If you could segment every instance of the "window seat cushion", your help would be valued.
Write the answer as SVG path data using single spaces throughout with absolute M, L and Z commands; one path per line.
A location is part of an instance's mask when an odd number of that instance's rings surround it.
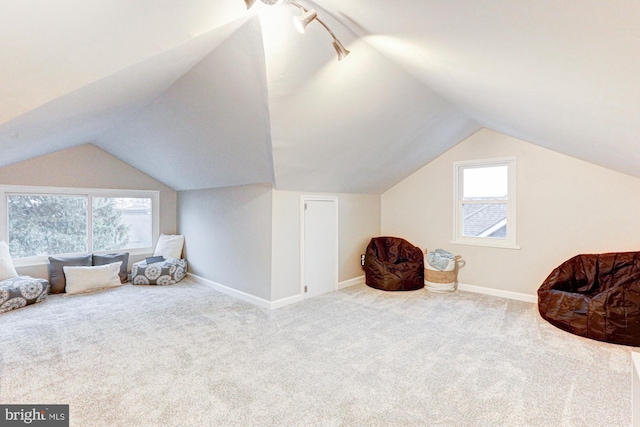
M 171 285 L 177 283 L 185 277 L 187 269 L 187 263 L 186 259 L 171 258 L 167 258 L 163 261 L 147 264 L 146 260 L 141 261 L 133 264 L 131 272 L 132 282 L 135 285 Z
M 49 291 L 49 282 L 44 279 L 34 278 L 27 276 L 20 276 L 0 281 L 0 314 L 11 310 L 16 309 L 40 302 L 46 299 Z

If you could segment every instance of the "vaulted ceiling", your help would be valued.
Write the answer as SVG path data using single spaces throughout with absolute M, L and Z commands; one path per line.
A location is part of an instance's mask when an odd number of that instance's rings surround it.
M 481 127 L 488 127 L 535 144 L 632 175 L 640 176 L 640 19 L 640 2 L 633 0 L 607 1 L 595 0 L 412 0 L 298 0 L 303 5 L 314 8 L 352 53 L 339 63 L 326 30 L 312 22 L 304 36 L 294 31 L 290 20 L 299 10 L 288 5 L 267 6 L 259 2 L 248 12 L 242 0 L 110 0 L 26 0 L 3 5 L 0 25 L 0 167 L 77 145 L 92 143 L 177 190 L 183 190 L 268 182 L 283 190 L 366 193 L 383 192 Z

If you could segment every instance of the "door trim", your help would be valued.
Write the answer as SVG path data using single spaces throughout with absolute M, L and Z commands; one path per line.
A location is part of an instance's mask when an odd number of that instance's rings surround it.
M 336 196 L 301 196 L 300 199 L 300 294 L 306 299 L 305 285 L 305 231 L 305 203 L 309 201 L 317 201 L 334 202 L 336 227 L 335 242 L 335 270 L 336 274 L 334 282 L 335 282 L 334 290 L 337 290 L 339 275 L 339 206 L 338 208 L 339 198 Z

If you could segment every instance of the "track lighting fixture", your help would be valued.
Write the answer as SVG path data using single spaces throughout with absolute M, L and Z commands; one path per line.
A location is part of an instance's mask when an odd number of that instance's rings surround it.
M 317 16 L 317 12 L 313 9 L 308 9 L 297 2 L 293 0 L 261 0 L 264 4 L 271 5 L 275 5 L 284 2 L 301 9 L 302 14 L 293 18 L 294 26 L 303 34 L 308 25 L 314 20 L 321 24 L 333 38 L 333 45 L 337 53 L 339 61 L 345 58 L 351 52 L 346 49 L 327 25 Z M 254 5 L 257 0 L 244 0 L 248 10 Z
M 317 19 L 317 12 L 313 9 L 311 9 L 306 12 L 304 12 L 299 16 L 293 18 L 294 25 L 300 33 L 304 33 L 307 26 L 315 19 Z

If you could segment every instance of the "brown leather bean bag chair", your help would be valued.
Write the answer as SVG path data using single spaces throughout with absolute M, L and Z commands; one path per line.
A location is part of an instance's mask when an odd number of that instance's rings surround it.
M 577 335 L 602 341 L 633 346 L 640 346 L 640 252 L 628 252 L 591 255 L 578 255 L 563 263 L 550 274 L 538 290 L 538 308 L 542 317 L 559 328 Z
M 389 291 L 404 291 L 420 289 L 424 287 L 424 256 L 421 249 L 401 238 L 393 237 L 376 237 L 371 239 L 365 254 L 364 268 L 367 285 L 374 288 Z

